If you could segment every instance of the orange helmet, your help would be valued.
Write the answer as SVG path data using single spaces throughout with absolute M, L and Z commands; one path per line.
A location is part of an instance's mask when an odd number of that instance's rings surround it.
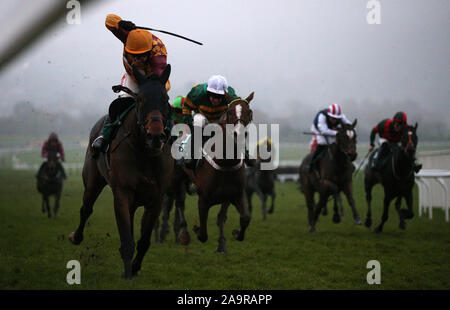
M 126 52 L 133 54 L 138 54 L 145 53 L 151 50 L 153 46 L 153 39 L 152 35 L 149 31 L 142 29 L 136 29 L 129 32 L 126 43 L 125 48 Z

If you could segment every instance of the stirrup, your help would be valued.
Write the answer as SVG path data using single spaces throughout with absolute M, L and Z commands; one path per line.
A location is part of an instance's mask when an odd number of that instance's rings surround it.
M 92 148 L 96 150 L 103 150 L 105 141 L 105 139 L 103 135 L 100 135 L 95 139 L 91 145 Z

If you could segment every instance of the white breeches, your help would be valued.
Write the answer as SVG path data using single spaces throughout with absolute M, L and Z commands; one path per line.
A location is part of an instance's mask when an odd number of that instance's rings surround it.
M 139 92 L 139 88 L 137 83 L 125 72 L 125 73 L 122 78 L 121 83 L 120 85 L 128 88 L 133 92 L 137 94 Z M 119 92 L 119 97 L 132 97 L 129 94 L 123 91 Z

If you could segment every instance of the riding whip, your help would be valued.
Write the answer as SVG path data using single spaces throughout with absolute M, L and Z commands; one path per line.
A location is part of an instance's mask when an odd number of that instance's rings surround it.
M 203 45 L 202 43 L 188 38 L 177 34 L 162 30 L 159 30 L 151 28 L 139 26 L 136 26 L 136 28 L 143 29 L 147 30 L 160 32 L 174 36 L 184 39 L 199 45 Z
M 326 134 L 322 134 L 310 132 L 303 132 L 303 134 L 308 135 L 317 135 L 326 137 L 330 136 L 334 137 L 334 135 Z
M 368 152 L 360 163 L 357 169 L 354 174 L 355 175 L 357 174 L 362 166 L 363 162 L 364 163 L 368 156 L 371 152 L 370 149 Z

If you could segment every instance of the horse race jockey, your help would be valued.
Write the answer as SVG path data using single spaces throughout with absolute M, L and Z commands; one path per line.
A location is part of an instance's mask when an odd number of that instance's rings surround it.
M 105 25 L 118 39 L 124 43 L 123 62 L 126 71 L 121 80 L 121 85 L 126 87 L 135 93 L 138 93 L 138 85 L 132 69 L 135 66 L 143 76 L 153 73 L 161 75 L 167 64 L 167 51 L 165 46 L 161 40 L 153 34 L 146 30 L 141 29 L 137 29 L 134 23 L 130 21 L 122 20 L 118 15 L 110 14 L 106 16 Z M 110 104 L 108 116 L 100 136 L 96 138 L 92 144 L 94 151 L 94 155 L 98 154 L 100 151 L 104 151 L 111 139 L 117 126 L 113 124 L 114 120 L 127 108 L 134 103 L 134 99 L 128 93 L 121 91 L 118 98 Z M 171 88 L 169 79 L 165 86 L 167 91 Z
M 309 173 L 312 173 L 315 168 L 317 162 L 323 155 L 328 146 L 335 142 L 335 137 L 337 133 L 336 127 L 341 123 L 351 125 L 351 123 L 343 113 L 341 107 L 337 104 L 331 104 L 328 108 L 322 110 L 317 113 L 311 126 L 311 130 L 314 134 L 311 143 L 311 152 L 313 152 L 313 156 L 309 165 L 308 170 Z
M 378 123 L 372 130 L 370 136 L 370 145 L 369 152 L 373 151 L 375 145 L 374 142 L 377 133 L 379 136 L 379 140 L 380 146 L 377 154 L 374 155 L 373 169 L 376 171 L 380 171 L 387 157 L 391 151 L 393 144 L 399 143 L 403 134 L 403 130 L 408 127 L 407 121 L 407 117 L 406 113 L 400 111 L 396 113 L 392 119 L 385 119 Z M 414 170 L 417 174 L 423 166 L 420 164 L 414 163 Z
M 61 142 L 60 142 L 56 133 L 52 132 L 49 137 L 44 143 L 41 150 L 41 156 L 46 159 L 48 158 L 49 151 L 53 151 L 58 154 L 61 161 L 65 161 L 65 155 L 63 146 Z M 41 165 L 35 177 L 39 178 L 47 162 L 45 160 Z M 63 179 L 66 179 L 66 175 L 63 167 L 62 165 L 58 160 L 58 168 L 61 173 L 63 177 Z
M 214 75 L 209 78 L 207 83 L 198 84 L 193 87 L 186 97 L 183 109 L 183 122 L 195 130 L 195 127 L 203 129 L 207 124 L 212 123 L 218 124 L 221 117 L 227 112 L 229 103 L 225 98 L 225 93 L 227 93 L 231 98 L 233 100 L 238 98 L 233 88 L 229 86 L 226 78 L 220 75 Z M 187 168 L 195 169 L 199 159 L 193 154 L 201 154 L 201 149 L 199 153 L 192 147 L 191 152 L 191 159 L 189 160 L 184 159 L 184 162 Z M 248 149 L 245 152 L 246 163 L 251 165 L 250 161 L 248 161 Z M 203 136 L 200 147 L 202 148 L 206 140 Z M 195 114 L 192 116 L 192 111 Z M 195 144 L 191 143 L 192 146 Z

